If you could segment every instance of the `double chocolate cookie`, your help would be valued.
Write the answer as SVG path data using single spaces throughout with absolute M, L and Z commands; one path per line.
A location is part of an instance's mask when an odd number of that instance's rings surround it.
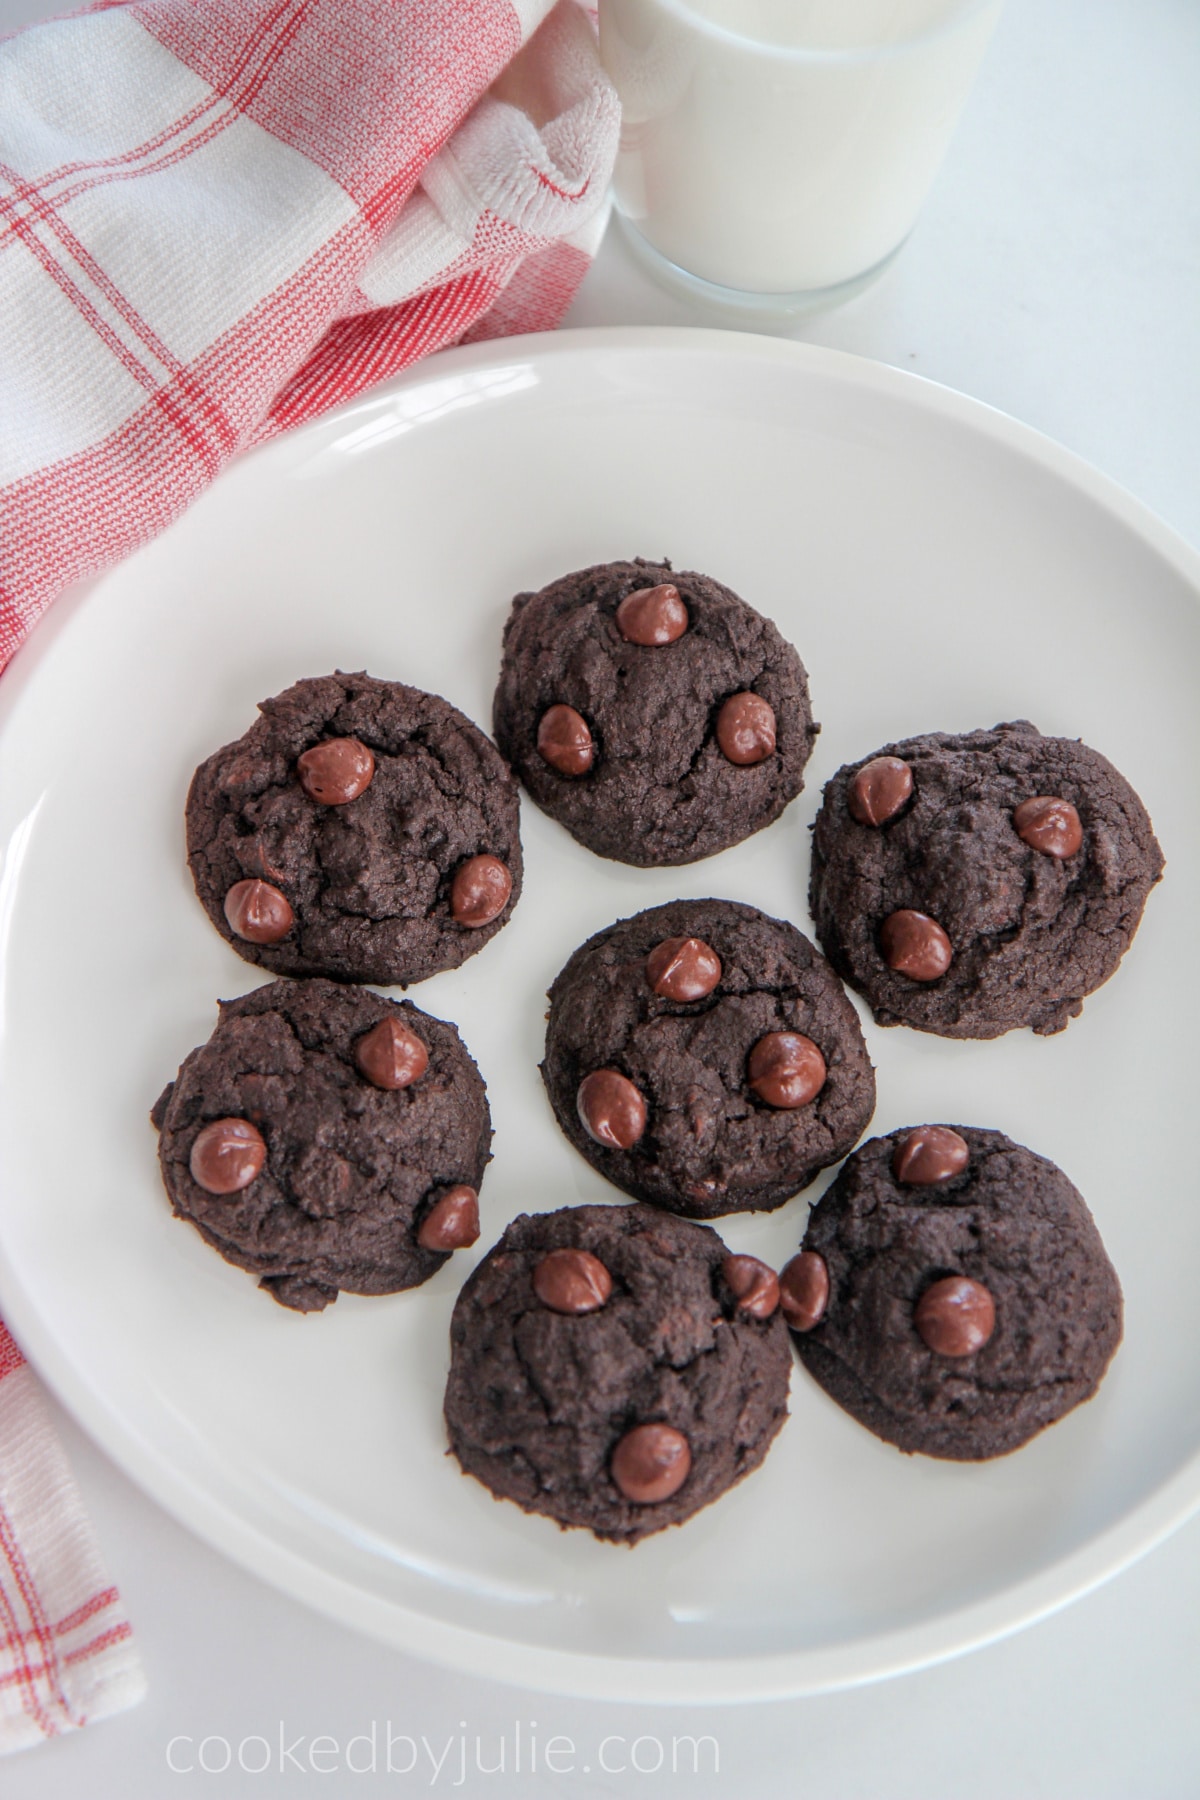
M 598 1538 L 631 1543 L 693 1515 L 761 1463 L 786 1414 L 790 1357 L 775 1273 L 752 1257 L 731 1256 L 716 1233 L 639 1205 L 570 1208 L 516 1219 L 462 1287 L 451 1322 L 452 1359 L 444 1406 L 450 1445 L 462 1467 L 496 1495 L 569 1526 L 587 1526 Z
M 773 821 L 798 792 L 818 728 L 812 721 L 804 665 L 772 623 L 723 585 L 704 575 L 638 559 L 590 567 L 515 599 L 504 635 L 503 663 L 494 706 L 495 739 L 538 805 L 599 855 L 639 866 L 684 864 L 728 848 Z
M 1013 1450 L 1094 1394 L 1122 1337 L 1122 1294 L 1091 1214 L 1075 1187 L 1055 1165 L 993 1130 L 923 1125 L 869 1141 L 851 1156 L 811 1213 L 801 1253 L 780 1274 L 783 1310 L 793 1327 L 800 1360 L 828 1394 L 869 1430 L 905 1451 L 958 1460 L 983 1460 Z
M 452 1250 L 475 1242 L 479 1231 L 477 1191 L 490 1154 L 491 1124 L 483 1080 L 453 1025 L 368 991 L 319 980 L 272 983 L 220 1007 L 219 1022 L 209 1042 L 193 1051 L 153 1108 L 163 1178 L 175 1215 L 189 1220 L 226 1260 L 255 1274 L 279 1303 L 303 1311 L 320 1310 L 341 1290 L 372 1296 L 415 1286 L 434 1274 Z
M 462 713 L 438 696 L 362 673 L 304 680 L 260 706 L 261 717 L 241 739 L 210 756 L 194 773 L 186 809 L 188 859 L 197 892 L 213 924 L 240 955 L 281 975 L 322 975 L 345 981 L 407 983 L 459 965 L 506 924 L 520 892 L 522 871 L 516 783 L 493 745 Z
M 1043 1035 L 1061 1030 L 1116 968 L 1137 929 L 1148 893 L 1163 873 L 1163 857 L 1144 806 L 1129 784 L 1101 754 L 1074 740 L 1046 737 L 1025 720 L 963 735 L 932 734 L 887 746 L 867 760 L 841 768 L 828 784 L 814 828 L 810 904 L 820 942 L 837 972 L 867 998 L 880 1025 L 903 1023 L 948 1037 L 989 1038 L 1024 1025 Z
M 796 928 L 734 901 L 679 901 L 648 910 L 598 933 L 573 954 L 551 989 L 543 1076 L 559 1125 L 578 1150 L 605 1178 L 636 1197 L 696 1218 L 777 1207 L 850 1149 L 872 1118 L 875 1080 L 855 1009 L 828 964 Z

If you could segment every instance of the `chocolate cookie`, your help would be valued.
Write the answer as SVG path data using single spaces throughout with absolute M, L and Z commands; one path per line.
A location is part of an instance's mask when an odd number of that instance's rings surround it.
M 522 871 L 516 783 L 493 745 L 462 713 L 438 696 L 367 674 L 339 674 L 301 681 L 260 706 L 261 717 L 241 739 L 210 756 L 194 773 L 186 809 L 188 859 L 198 895 L 215 927 L 241 956 L 282 975 L 322 975 L 345 981 L 407 983 L 459 965 L 506 924 L 520 892 Z
M 575 952 L 550 989 L 550 1011 L 542 1072 L 558 1122 L 575 1147 L 606 1178 L 632 1195 L 694 1218 L 777 1207 L 852 1147 L 870 1120 L 875 1104 L 875 1078 L 854 1007 L 826 962 L 799 931 L 746 905 L 720 900 L 679 901 L 644 911 L 597 934 Z
M 814 828 L 810 902 L 819 940 L 836 971 L 867 998 L 880 1025 L 902 1023 L 947 1037 L 990 1038 L 1024 1025 L 1043 1035 L 1059 1031 L 1081 1010 L 1083 998 L 1111 976 L 1136 931 L 1148 893 L 1162 874 L 1163 859 L 1146 811 L 1131 787 L 1102 755 L 1075 740 L 1045 737 L 1026 720 L 960 735 L 932 734 L 885 747 L 869 759 L 842 768 L 828 784 Z
M 774 1273 L 754 1258 L 731 1256 L 715 1232 L 636 1205 L 580 1207 L 516 1219 L 462 1287 L 451 1321 L 452 1358 L 444 1405 L 450 1444 L 462 1467 L 499 1497 L 604 1539 L 630 1543 L 688 1518 L 760 1464 L 786 1415 L 790 1359 Z
M 505 630 L 503 662 L 494 705 L 495 738 L 538 806 L 599 855 L 640 866 L 685 864 L 727 848 L 773 821 L 802 788 L 802 774 L 819 727 L 813 724 L 804 666 L 774 625 L 727 588 L 706 576 L 639 559 L 592 567 L 564 577 L 537 593 L 517 595 Z
M 801 1360 L 825 1391 L 870 1431 L 906 1451 L 965 1461 L 987 1459 L 1013 1450 L 1095 1393 L 1122 1336 L 1122 1294 L 1091 1214 L 1075 1187 L 1054 1164 L 995 1131 L 962 1126 L 924 1126 L 900 1130 L 866 1143 L 850 1157 L 810 1215 L 801 1253 L 780 1274 L 783 1302 Z
M 365 990 L 311 980 L 271 983 L 235 1001 L 219 1003 L 219 1022 L 209 1042 L 193 1051 L 153 1108 L 163 1178 L 175 1215 L 188 1219 L 226 1260 L 261 1277 L 260 1284 L 285 1306 L 313 1312 L 335 1300 L 339 1290 L 374 1296 L 418 1285 L 479 1234 L 477 1190 L 490 1155 L 491 1125 L 483 1079 L 453 1025 Z

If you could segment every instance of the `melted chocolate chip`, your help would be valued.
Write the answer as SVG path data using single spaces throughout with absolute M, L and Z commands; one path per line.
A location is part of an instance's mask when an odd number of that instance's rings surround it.
M 602 1308 L 610 1296 L 613 1284 L 610 1272 L 596 1256 L 578 1249 L 564 1248 L 548 1252 L 535 1265 L 532 1276 L 534 1290 L 540 1302 L 555 1312 L 570 1315 L 583 1315 Z
M 806 1332 L 814 1328 L 824 1316 L 829 1300 L 830 1284 L 827 1266 L 819 1254 L 812 1251 L 801 1251 L 788 1262 L 780 1274 L 780 1304 L 788 1325 L 795 1331 Z
M 409 1086 L 425 1073 L 429 1060 L 427 1048 L 418 1035 L 394 1017 L 387 1017 L 357 1039 L 354 1048 L 355 1061 L 359 1070 L 372 1085 L 383 1090 L 398 1090 Z
M 465 1184 L 457 1184 L 445 1191 L 436 1201 L 424 1218 L 417 1232 L 417 1243 L 425 1249 L 442 1252 L 469 1247 L 477 1241 L 481 1231 L 477 1190 Z
M 511 873 L 503 862 L 491 855 L 482 854 L 470 858 L 459 866 L 453 878 L 450 893 L 450 909 L 455 920 L 466 928 L 477 929 L 491 923 L 503 910 L 508 901 L 513 885 Z
M 663 940 L 650 951 L 645 963 L 646 979 L 653 992 L 661 997 L 681 1002 L 693 1002 L 707 997 L 719 984 L 722 973 L 722 964 L 715 951 L 701 939 L 694 937 L 674 937 Z
M 301 785 L 310 797 L 321 804 L 333 806 L 345 805 L 361 795 L 371 783 L 375 768 L 374 756 L 368 747 L 352 736 L 325 740 L 306 751 L 297 760 L 297 770 Z
M 644 647 L 663 647 L 676 641 L 688 630 L 689 618 L 686 606 L 677 587 L 669 582 L 649 588 L 638 589 L 625 597 L 617 608 L 616 619 L 618 630 L 627 641 Z
M 717 742 L 726 759 L 738 766 L 756 765 L 770 757 L 776 749 L 776 722 L 773 708 L 760 695 L 747 691 L 732 695 L 723 704 L 718 715 L 716 727 Z
M 893 818 L 904 808 L 913 791 L 913 778 L 910 766 L 901 759 L 891 756 L 882 756 L 870 760 L 855 776 L 848 792 L 847 804 L 855 821 L 870 827 L 879 827 Z
M 995 1328 L 995 1306 L 989 1290 L 982 1284 L 962 1276 L 948 1276 L 935 1282 L 923 1292 L 914 1312 L 915 1326 L 926 1345 L 937 1354 L 957 1358 L 972 1354 L 988 1342 Z
M 722 1262 L 722 1272 L 726 1282 L 738 1301 L 738 1309 L 758 1319 L 765 1319 L 773 1315 L 780 1302 L 780 1285 L 778 1276 L 767 1264 L 750 1255 L 729 1255 Z
M 965 1170 L 969 1161 L 969 1148 L 964 1139 L 950 1128 L 924 1125 L 909 1131 L 896 1146 L 892 1160 L 893 1173 L 899 1182 L 913 1186 L 933 1185 L 950 1180 Z
M 636 1504 L 655 1504 L 670 1498 L 684 1485 L 691 1468 L 691 1451 L 686 1437 L 673 1427 L 660 1423 L 649 1423 L 636 1426 L 624 1434 L 612 1452 L 611 1469 L 614 1482 L 627 1499 Z
M 822 1089 L 827 1078 L 827 1068 L 822 1052 L 813 1040 L 802 1034 L 790 1032 L 772 1032 L 759 1039 L 752 1048 L 748 1061 L 749 1086 L 767 1104 L 778 1109 L 795 1109 L 808 1104 Z
M 628 1150 L 640 1139 L 646 1129 L 647 1111 L 645 1100 L 634 1083 L 612 1068 L 602 1068 L 587 1075 L 580 1084 L 577 1095 L 578 1116 L 588 1134 L 598 1143 L 606 1147 Z
M 248 878 L 235 883 L 224 896 L 224 913 L 231 930 L 244 940 L 258 944 L 273 944 L 287 936 L 294 926 L 294 914 L 290 902 L 280 890 L 262 879 Z
M 588 772 L 593 765 L 595 749 L 591 732 L 586 720 L 573 708 L 562 703 L 550 706 L 540 719 L 537 735 L 537 750 L 545 762 L 565 776 L 576 777 Z
M 1078 812 L 1070 802 L 1057 797 L 1039 796 L 1024 800 L 1013 812 L 1013 824 L 1022 840 L 1040 853 L 1062 860 L 1075 855 L 1083 843 L 1083 828 Z
M 880 933 L 880 945 L 884 959 L 890 968 L 916 981 L 933 982 L 945 974 L 954 958 L 948 935 L 937 921 L 919 911 L 900 909 L 884 920 Z
M 207 1192 L 216 1195 L 228 1195 L 244 1189 L 259 1175 L 266 1161 L 266 1144 L 259 1130 L 246 1119 L 231 1117 L 216 1120 L 203 1127 L 194 1140 L 190 1151 L 189 1166 L 193 1180 Z

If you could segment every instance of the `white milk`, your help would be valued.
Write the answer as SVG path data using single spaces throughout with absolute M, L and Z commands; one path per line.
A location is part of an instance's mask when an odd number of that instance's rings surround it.
M 619 209 L 649 244 L 680 269 L 722 286 L 762 294 L 807 293 L 852 281 L 884 260 L 907 236 L 942 158 L 999 13 L 1001 0 L 600 0 L 601 56 L 621 95 L 625 117 L 614 185 Z

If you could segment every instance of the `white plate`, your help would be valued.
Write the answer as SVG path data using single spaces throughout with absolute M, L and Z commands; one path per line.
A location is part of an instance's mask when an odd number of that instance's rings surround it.
M 461 1668 L 582 1695 L 687 1700 L 798 1694 L 937 1659 L 1032 1619 L 1110 1573 L 1179 1521 L 1200 1497 L 1200 1222 L 1194 1160 L 1200 559 L 1112 485 L 1013 421 L 905 374 L 824 351 L 717 332 L 574 333 L 450 353 L 365 401 L 243 460 L 169 532 L 86 594 L 61 601 L 0 687 L 1 1301 L 9 1321 L 51 1385 L 112 1455 L 162 1503 L 237 1560 L 344 1621 Z M 841 762 L 896 736 L 1026 716 L 1107 752 L 1145 797 L 1169 864 L 1126 965 L 1062 1037 L 963 1044 L 866 1027 L 879 1075 L 878 1131 L 933 1116 L 999 1127 L 1058 1161 L 1088 1197 L 1126 1289 L 1126 1341 L 1098 1397 L 1016 1455 L 982 1467 L 903 1457 L 852 1423 L 797 1368 L 790 1420 L 762 1471 L 689 1524 L 626 1552 L 497 1503 L 444 1456 L 440 1414 L 450 1307 L 472 1255 L 460 1255 L 419 1293 L 339 1303 L 315 1319 L 287 1315 L 168 1214 L 146 1109 L 214 1019 L 214 1002 L 261 981 L 208 927 L 183 868 L 181 809 L 192 766 L 247 727 L 257 700 L 303 675 L 360 667 L 440 691 L 486 725 L 508 597 L 585 563 L 637 553 L 711 571 L 779 622 L 807 662 L 821 735 L 805 792 L 773 828 L 725 855 L 681 871 L 635 872 L 595 859 L 526 805 L 527 888 L 511 926 L 465 968 L 412 990 L 421 1006 L 458 1021 L 487 1078 L 498 1131 L 483 1194 L 485 1247 L 516 1212 L 614 1196 L 557 1134 L 538 1077 L 544 990 L 572 947 L 611 919 L 679 895 L 731 895 L 806 924 L 807 827 L 824 781 Z M 772 1215 L 728 1222 L 731 1245 L 782 1262 L 803 1232 L 805 1196 Z

